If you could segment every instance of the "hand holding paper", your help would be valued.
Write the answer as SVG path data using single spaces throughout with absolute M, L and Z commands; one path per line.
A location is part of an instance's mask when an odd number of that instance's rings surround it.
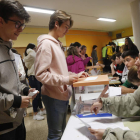
M 88 128 L 91 134 L 95 136 L 98 140 L 102 140 L 103 135 L 105 131 L 105 129 L 94 129 Z
M 30 90 L 29 88 L 29 92 L 28 96 L 32 97 L 32 99 L 36 98 L 36 97 L 39 92 L 38 90 L 35 90 L 35 88 L 31 88 Z

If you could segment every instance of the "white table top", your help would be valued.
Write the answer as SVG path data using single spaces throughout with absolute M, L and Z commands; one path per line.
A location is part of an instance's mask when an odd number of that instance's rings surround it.
M 72 114 L 67 124 L 66 128 L 62 137 L 61 140 L 96 140 L 96 138 L 91 134 L 86 126 L 77 118 L 73 115 Z M 119 127 L 124 127 L 123 123 L 122 123 L 121 119 L 115 116 L 111 116 L 113 117 L 102 117 L 94 118 L 96 117 L 90 118 L 81 118 L 82 120 L 88 124 L 90 124 L 92 128 L 98 129 L 100 123 L 100 127 L 101 125 L 102 129 L 106 129 L 106 128 L 114 126 L 114 128 Z

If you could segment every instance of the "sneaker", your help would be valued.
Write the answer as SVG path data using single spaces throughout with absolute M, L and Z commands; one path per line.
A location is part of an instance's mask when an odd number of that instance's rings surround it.
M 34 115 L 33 118 L 35 120 L 44 120 L 45 118 L 44 117 L 37 114 L 38 115 Z
M 45 108 L 42 112 L 41 110 L 36 114 L 43 116 L 41 115 L 46 115 L 46 111 Z

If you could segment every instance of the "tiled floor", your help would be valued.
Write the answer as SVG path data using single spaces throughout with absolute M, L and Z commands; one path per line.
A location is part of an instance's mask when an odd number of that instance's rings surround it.
M 24 120 L 25 120 L 26 132 L 26 140 L 47 140 L 48 131 L 47 122 L 46 116 L 45 115 L 45 120 L 39 121 L 33 120 L 32 111 L 33 113 L 32 108 L 33 107 L 31 107 L 27 109 L 27 115 Z M 68 113 L 67 116 L 67 122 L 69 118 L 71 114 L 71 113 Z

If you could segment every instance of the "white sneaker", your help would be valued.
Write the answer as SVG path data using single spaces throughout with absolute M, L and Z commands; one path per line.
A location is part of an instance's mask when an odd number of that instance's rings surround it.
M 42 112 L 41 110 L 36 114 L 43 116 L 41 115 L 46 115 L 46 111 L 45 108 Z
M 44 117 L 37 114 L 38 115 L 34 115 L 33 118 L 35 120 L 44 120 L 45 118 Z

